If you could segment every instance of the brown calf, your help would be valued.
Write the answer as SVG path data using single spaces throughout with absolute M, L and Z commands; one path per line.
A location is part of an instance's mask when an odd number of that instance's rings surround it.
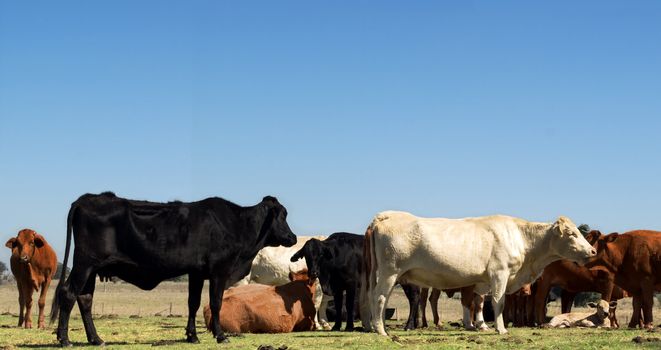
M 462 287 L 464 288 L 446 289 L 442 290 L 451 299 L 456 292 L 461 292 L 461 302 L 462 306 L 470 311 L 470 318 L 473 323 L 472 325 L 463 325 L 468 329 L 475 329 L 476 313 L 482 313 L 482 309 L 484 301 L 484 296 L 474 294 L 474 286 Z M 432 287 L 431 295 L 429 292 L 429 288 L 421 288 L 420 302 L 421 320 L 421 324 L 423 328 L 428 327 L 428 324 L 426 314 L 427 296 L 429 296 L 429 301 L 432 309 L 433 323 L 436 327 L 441 327 L 442 323 L 441 324 L 438 308 L 438 301 L 440 297 L 441 290 Z M 483 323 L 476 326 L 482 329 L 486 329 L 486 324 Z
M 252 284 L 235 287 L 226 291 L 223 298 L 220 320 L 221 328 L 225 331 L 235 333 L 285 333 L 295 331 L 309 331 L 315 329 L 314 319 L 316 312 L 313 299 L 316 288 L 313 280 L 309 280 L 306 272 L 294 274 L 290 273 L 291 283 L 279 286 L 272 286 L 257 284 Z M 208 304 L 204 308 L 205 323 L 209 328 L 211 320 L 211 312 Z
M 661 232 L 655 231 L 640 230 L 619 234 L 612 234 L 600 237 L 597 242 L 597 255 L 585 266 L 601 270 L 601 283 L 606 283 L 611 287 L 611 291 L 615 291 L 614 284 L 620 286 L 632 295 L 639 307 L 634 306 L 634 312 L 642 307 L 644 323 L 646 328 L 653 328 L 653 318 L 652 314 L 653 304 L 653 297 L 655 285 L 661 283 Z M 609 301 L 612 293 L 609 292 L 602 299 Z
M 511 322 L 513 327 L 533 326 L 534 320 L 534 314 L 533 305 L 534 307 L 532 288 L 533 290 L 532 284 L 527 284 L 515 292 L 507 295 L 506 294 L 505 307 L 503 313 L 504 321 L 506 325 Z
M 57 258 L 55 253 L 51 247 L 41 235 L 30 229 L 22 229 L 16 237 L 10 238 L 5 245 L 13 251 L 10 260 L 11 269 L 16 281 L 19 294 L 19 316 L 18 327 L 24 325 L 25 328 L 32 328 L 32 296 L 34 291 L 40 290 L 40 296 L 38 302 L 39 309 L 38 328 L 45 328 L 44 319 L 44 311 L 46 295 L 53 276 L 57 269 Z

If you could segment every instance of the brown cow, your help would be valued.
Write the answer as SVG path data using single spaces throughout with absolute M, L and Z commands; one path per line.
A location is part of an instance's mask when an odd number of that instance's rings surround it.
M 19 318 L 18 325 L 19 327 L 23 325 L 27 328 L 32 328 L 32 296 L 34 291 L 40 290 L 40 296 L 38 302 L 39 309 L 38 328 L 45 328 L 44 317 L 44 311 L 46 295 L 53 276 L 56 272 L 57 268 L 57 258 L 55 252 L 42 236 L 34 231 L 29 229 L 24 229 L 19 232 L 17 237 L 12 237 L 6 242 L 6 246 L 12 250 L 12 254 L 10 260 L 11 269 L 16 281 L 19 294 Z
M 443 290 L 449 298 L 452 298 L 455 293 L 461 292 L 461 302 L 464 309 L 468 309 L 470 313 L 470 318 L 474 323 L 474 325 L 463 325 L 468 329 L 475 329 L 476 313 L 481 313 L 484 301 L 484 297 L 476 294 L 474 294 L 474 286 L 462 287 L 464 288 L 446 289 Z M 433 287 L 430 295 L 429 292 L 429 288 L 421 288 L 420 303 L 419 305 L 421 313 L 421 324 L 423 328 L 428 327 L 428 324 L 426 314 L 427 296 L 429 296 L 429 301 L 432 309 L 433 323 L 435 326 L 440 328 L 442 325 L 438 310 L 438 303 L 441 291 Z M 482 329 L 489 329 L 484 322 L 483 322 L 478 325 Z
M 567 313 L 571 312 L 572 305 L 576 294 L 582 292 L 597 292 L 601 294 L 603 299 L 609 302 L 618 300 L 629 295 L 618 286 L 612 286 L 603 280 L 604 275 L 606 271 L 599 269 L 589 269 L 567 260 L 559 260 L 546 266 L 541 276 L 537 281 L 537 288 L 534 299 L 535 301 L 535 315 L 537 324 L 540 325 L 544 323 L 546 319 L 546 314 L 545 309 L 547 296 L 551 288 L 555 286 L 562 288 L 562 299 L 561 307 L 562 313 Z M 609 314 L 610 326 L 614 328 L 620 327 L 614 311 Z M 612 293 L 608 292 L 612 287 Z
M 645 328 L 653 328 L 653 318 L 652 314 L 654 289 L 656 284 L 661 283 L 661 232 L 644 230 L 640 230 L 619 234 L 612 234 L 600 237 L 597 242 L 597 256 L 591 259 L 585 267 L 600 269 L 602 283 L 607 283 L 612 289 L 601 299 L 610 300 L 612 291 L 615 284 L 621 287 L 631 294 L 636 299 L 642 308 Z
M 505 325 L 507 325 L 510 321 L 514 327 L 532 326 L 534 321 L 533 316 L 534 312 L 533 311 L 532 284 L 527 284 L 515 292 L 505 296 L 505 307 L 503 313 Z
M 644 328 L 644 321 L 641 314 L 642 308 L 642 301 L 640 296 L 634 296 L 632 302 L 633 311 L 631 319 L 628 326 L 630 328 L 636 328 L 638 325 L 640 328 Z M 661 292 L 661 283 L 657 283 L 654 287 L 654 292 Z
M 257 284 L 252 284 L 234 287 L 226 291 L 223 298 L 223 311 L 220 315 L 220 324 L 222 329 L 227 332 L 238 333 L 285 333 L 295 331 L 309 331 L 315 328 L 314 320 L 316 312 L 313 299 L 316 288 L 313 280 L 308 280 L 307 271 L 289 274 L 292 282 L 279 286 L 273 286 Z M 211 312 L 208 304 L 204 308 L 205 323 L 209 329 L 211 321 Z

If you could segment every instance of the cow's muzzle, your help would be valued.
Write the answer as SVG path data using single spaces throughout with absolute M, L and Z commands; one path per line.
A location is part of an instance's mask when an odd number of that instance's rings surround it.
M 23 263 L 28 263 L 29 261 L 29 257 L 26 255 L 20 257 L 20 261 Z

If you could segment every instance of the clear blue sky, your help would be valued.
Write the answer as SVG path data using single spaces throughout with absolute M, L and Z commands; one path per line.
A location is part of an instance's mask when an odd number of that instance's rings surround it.
M 71 202 L 84 193 L 111 190 L 124 197 L 164 201 L 177 199 L 189 201 L 217 195 L 243 205 L 256 204 L 265 194 L 277 196 L 290 212 L 289 221 L 296 234 L 326 234 L 342 230 L 362 233 L 375 213 L 388 209 L 406 210 L 424 216 L 464 217 L 500 213 L 549 222 L 561 214 L 608 232 L 642 228 L 661 229 L 661 2 L 563 1 L 260 1 L 180 1 L 44 2 L 0 0 L 0 231 L 3 242 L 24 226 L 37 229 L 63 254 L 67 213 Z M 10 250 L 2 248 L 0 258 L 7 263 Z

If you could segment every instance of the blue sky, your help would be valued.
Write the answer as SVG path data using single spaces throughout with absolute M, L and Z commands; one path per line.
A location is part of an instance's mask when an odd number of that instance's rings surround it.
M 0 232 L 5 240 L 26 226 L 42 232 L 62 256 L 68 207 L 81 193 L 113 190 L 120 196 L 158 201 L 195 200 L 217 195 L 246 206 L 255 204 L 265 195 L 276 195 L 289 210 L 289 222 L 296 234 L 329 234 L 338 230 L 362 233 L 374 214 L 385 209 L 407 210 L 422 216 L 464 217 L 502 213 L 540 221 L 551 221 L 561 214 L 607 232 L 640 228 L 661 229 L 659 198 L 661 191 L 661 44 L 661 3 L 654 1 L 623 2 L 601 1 L 377 1 L 239 1 L 185 1 L 41 2 L 0 0 Z M 8 262 L 9 249 L 0 251 L 2 261 Z

